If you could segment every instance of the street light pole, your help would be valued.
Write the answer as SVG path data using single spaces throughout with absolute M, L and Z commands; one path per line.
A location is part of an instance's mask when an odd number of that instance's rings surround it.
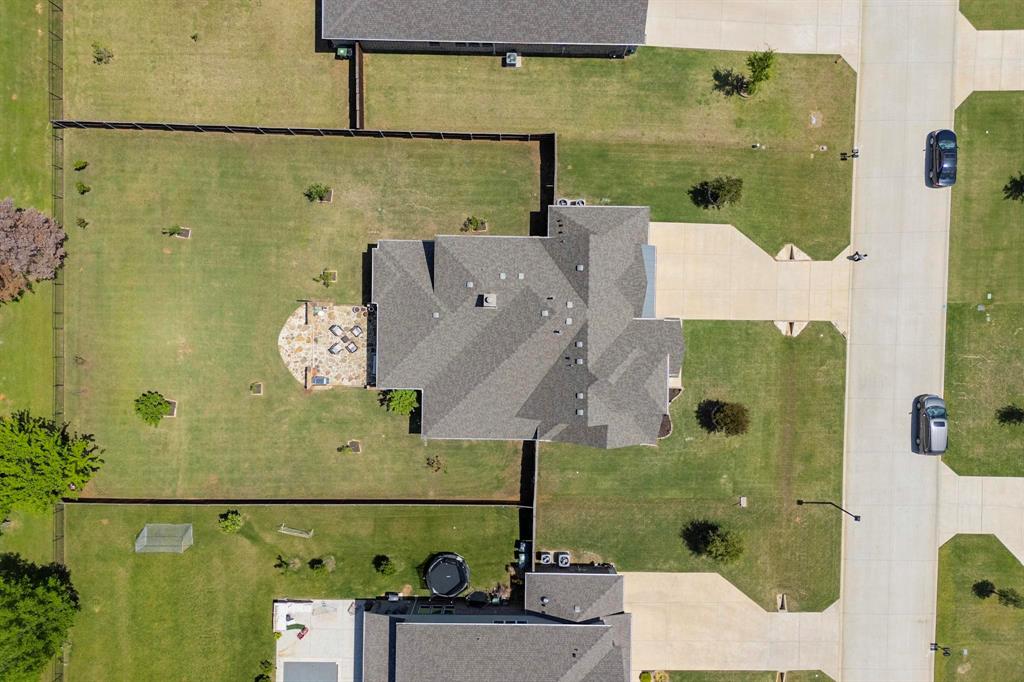
M 797 505 L 803 505 L 807 504 L 814 505 L 829 505 L 852 517 L 854 521 L 859 522 L 862 516 L 854 514 L 843 508 L 839 505 L 831 501 L 812 501 L 797 499 L 796 502 Z

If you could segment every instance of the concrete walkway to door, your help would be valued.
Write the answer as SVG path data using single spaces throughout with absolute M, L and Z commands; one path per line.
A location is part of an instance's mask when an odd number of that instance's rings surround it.
M 717 573 L 623 573 L 625 611 L 632 614 L 631 679 L 637 679 L 642 670 L 737 670 L 786 672 L 796 670 L 820 670 L 837 680 L 839 663 L 839 617 L 836 603 L 823 612 L 767 612 Z
M 656 315 L 660 317 L 701 320 L 774 320 L 784 333 L 798 333 L 808 321 L 830 321 L 845 335 L 848 320 L 850 263 L 846 249 L 830 261 L 812 261 L 798 248 L 788 245 L 774 258 L 731 225 L 651 222 L 649 240 L 657 249 L 656 294 Z

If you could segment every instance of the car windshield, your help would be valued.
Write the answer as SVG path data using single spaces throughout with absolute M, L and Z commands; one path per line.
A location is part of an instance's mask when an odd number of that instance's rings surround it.
M 931 406 L 926 409 L 926 413 L 929 418 L 946 418 L 946 411 L 943 407 L 937 406 Z
M 956 143 L 955 139 L 946 139 L 940 138 L 938 141 L 938 145 L 941 149 L 946 150 L 952 150 L 956 149 Z

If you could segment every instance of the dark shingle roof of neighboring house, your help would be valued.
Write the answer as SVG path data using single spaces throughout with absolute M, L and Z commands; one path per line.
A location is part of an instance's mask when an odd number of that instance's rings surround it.
M 530 624 L 398 622 L 395 629 L 395 655 L 394 682 L 450 682 L 463 680 L 477 682 L 507 682 L 511 680 L 548 680 L 562 682 L 625 682 L 629 673 L 629 641 L 628 616 L 623 616 L 611 624 L 602 623 L 568 626 L 556 623 Z
M 647 241 L 650 210 L 644 207 L 551 207 L 547 237 L 440 236 L 433 242 L 381 240 L 372 255 L 372 299 L 376 306 L 376 383 L 377 387 L 422 389 L 422 434 L 428 438 L 448 438 L 567 441 L 608 448 L 655 443 L 668 403 L 668 376 L 679 374 L 683 351 L 680 321 L 653 319 L 654 259 Z M 494 308 L 481 305 L 484 293 L 496 296 Z
M 479 42 L 537 44 L 638 45 L 644 42 L 648 0 L 322 0 L 322 37 L 329 40 Z
M 544 572 L 527 573 L 525 580 L 525 606 L 527 610 L 574 622 L 582 622 L 622 612 L 624 607 L 623 576 L 613 574 Z

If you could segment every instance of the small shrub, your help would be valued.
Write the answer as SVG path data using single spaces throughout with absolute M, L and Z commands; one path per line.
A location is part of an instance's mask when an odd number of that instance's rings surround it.
M 283 633 L 279 631 L 274 631 L 273 635 L 275 640 L 279 640 L 283 637 Z
M 996 586 L 990 581 L 986 579 L 974 583 L 972 587 L 972 591 L 977 598 L 986 599 L 996 592 Z
M 728 205 L 737 203 L 741 201 L 743 183 L 742 179 L 730 176 L 719 176 L 709 180 L 703 181 L 691 187 L 688 192 L 692 202 L 699 207 L 706 210 L 712 208 L 719 210 Z
M 268 659 L 264 659 L 260 661 L 259 666 L 261 672 L 266 673 L 271 672 L 274 668 L 274 663 Z
M 1024 609 L 1024 598 L 1013 588 L 1004 588 L 996 591 L 996 593 L 998 600 L 1001 605 L 1020 609 Z
M 486 231 L 487 227 L 487 221 L 476 216 L 469 216 L 464 222 L 460 231 L 467 232 L 471 231 L 476 232 Z
M 273 566 L 277 569 L 284 575 L 293 574 L 301 568 L 302 562 L 300 558 L 296 557 L 288 559 L 279 554 L 278 554 Z
M 199 33 L 194 33 L 190 35 L 191 40 L 194 42 L 198 42 L 199 37 Z
M 98 43 L 92 43 L 93 55 L 93 63 L 99 65 L 104 65 L 108 64 L 113 60 L 114 56 L 113 52 L 110 49 L 103 46 Z
M 330 187 L 321 183 L 314 183 L 305 190 L 304 195 L 309 202 L 322 201 L 327 197 L 330 192 Z
M 996 416 L 998 422 L 1003 425 L 1018 425 L 1024 423 L 1024 409 L 1014 404 L 1010 404 L 997 409 Z
M 244 523 L 243 517 L 239 511 L 234 509 L 226 511 L 218 516 L 218 525 L 221 531 L 231 534 L 236 533 L 240 531 Z
M 262 671 L 253 678 L 253 682 L 271 682 L 271 678 L 270 675 Z
M 429 455 L 426 459 L 426 464 L 429 469 L 436 473 L 442 473 L 446 472 L 446 463 L 442 456 L 438 454 L 439 455 Z
M 88 167 L 89 162 L 84 160 L 78 160 L 74 162 L 73 167 L 75 171 L 81 171 Z
M 329 288 L 332 285 L 331 276 L 328 272 L 324 271 L 319 275 L 313 278 L 314 282 L 322 284 L 325 288 Z
M 82 217 L 78 217 L 76 220 L 76 224 L 79 228 L 83 229 L 87 228 L 90 223 L 89 221 Z
M 87 184 L 80 181 L 75 182 L 75 189 L 79 195 L 84 195 L 90 192 L 92 188 Z
M 683 528 L 680 535 L 690 551 L 697 556 L 703 556 L 722 563 L 729 563 L 740 557 L 744 550 L 742 539 L 737 533 L 722 529 L 718 523 L 704 519 L 692 521 Z
M 747 92 L 750 94 L 755 94 L 761 84 L 771 79 L 774 74 L 774 68 L 776 55 L 774 51 L 770 48 L 764 51 L 755 52 L 748 56 L 746 61 L 748 69 L 750 70 L 749 85 Z
M 380 402 L 388 412 L 404 416 L 412 413 L 419 405 L 417 391 L 408 389 L 391 390 L 383 391 L 380 398 Z
M 322 558 L 313 558 L 308 561 L 308 568 L 316 575 L 325 575 L 328 571 L 326 561 Z
M 381 554 L 375 556 L 373 559 L 373 565 L 375 570 L 382 575 L 386 576 L 390 576 L 396 573 L 397 568 L 389 556 Z
M 158 392 L 152 391 L 148 391 L 136 398 L 134 404 L 135 413 L 146 423 L 156 427 L 162 419 L 170 413 L 171 403 L 165 399 L 163 395 Z
M 652 674 L 646 671 L 641 673 L 639 678 L 640 682 L 652 682 Z
M 173 237 L 178 236 L 184 233 L 184 227 L 178 224 L 175 224 L 161 231 L 162 235 Z
M 745 405 L 738 403 L 732 403 L 714 399 L 705 399 L 698 404 L 695 413 L 698 422 L 703 429 L 710 433 L 723 433 L 728 436 L 743 434 L 749 429 L 749 412 Z

